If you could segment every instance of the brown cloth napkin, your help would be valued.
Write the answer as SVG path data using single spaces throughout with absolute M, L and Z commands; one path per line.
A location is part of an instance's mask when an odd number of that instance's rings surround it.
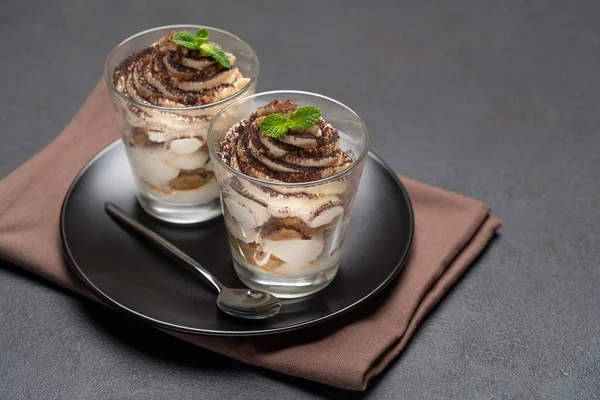
M 423 318 L 458 279 L 481 252 L 500 225 L 500 221 L 490 215 L 490 209 L 479 201 L 422 184 L 409 178 L 401 177 L 411 197 L 415 215 L 415 235 L 410 257 L 399 277 L 386 291 L 363 307 L 321 326 L 273 337 L 239 338 L 202 337 L 176 332 L 169 333 L 192 343 L 247 363 L 350 390 L 364 390 L 372 377 L 378 374 L 400 353 Z M 59 235 L 59 211 L 68 187 L 80 169 L 92 156 L 119 136 L 118 130 L 105 83 L 100 82 L 69 125 L 49 146 L 0 182 L 0 257 L 57 284 L 75 291 L 84 296 L 97 300 L 67 267 L 62 256 Z

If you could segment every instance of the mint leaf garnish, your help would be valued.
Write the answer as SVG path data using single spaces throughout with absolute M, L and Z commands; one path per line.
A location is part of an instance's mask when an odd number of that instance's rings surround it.
M 271 114 L 264 118 L 260 125 L 260 130 L 267 136 L 274 138 L 278 138 L 283 136 L 287 133 L 289 129 L 286 125 L 287 121 L 285 117 L 279 114 Z
M 207 55 L 211 57 L 225 68 L 230 68 L 230 61 L 226 54 L 223 51 L 223 50 L 216 46 L 208 43 L 203 43 L 200 47 L 201 52 L 203 55 Z
M 210 56 L 219 64 L 226 68 L 230 68 L 230 60 L 222 49 L 214 45 L 208 43 L 209 34 L 206 28 L 201 28 L 197 30 L 195 38 L 191 33 L 186 31 L 178 32 L 173 35 L 172 41 L 177 44 L 182 46 L 190 50 L 200 51 L 203 56 Z
M 304 130 L 308 129 L 318 122 L 321 116 L 320 110 L 314 106 L 309 105 L 299 107 L 290 115 L 289 119 L 280 114 L 271 114 L 265 117 L 261 123 L 260 130 L 267 136 L 274 138 L 279 138 L 286 134 L 290 129 L 299 130 Z
M 172 41 L 177 44 L 187 48 L 191 50 L 198 50 L 195 43 L 195 39 L 190 33 L 186 31 L 181 31 L 183 32 L 178 32 L 173 35 Z
M 196 34 L 196 38 L 195 38 L 198 44 L 198 47 L 203 43 L 207 42 L 209 37 L 209 34 L 206 28 L 201 28 L 197 30 Z
M 310 105 L 298 107 L 290 116 L 290 120 L 294 125 L 289 127 L 298 130 L 304 130 L 309 128 L 318 122 L 320 118 L 321 114 L 320 110 L 317 107 Z

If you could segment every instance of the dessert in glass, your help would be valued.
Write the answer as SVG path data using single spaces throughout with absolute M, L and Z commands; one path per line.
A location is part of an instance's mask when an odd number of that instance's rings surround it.
M 235 270 L 239 278 L 249 287 L 269 292 L 283 298 L 291 298 L 309 295 L 326 287 L 335 277 L 339 269 L 341 249 L 350 220 L 351 210 L 368 151 L 369 134 L 364 122 L 348 107 L 332 99 L 317 94 L 295 91 L 276 91 L 258 94 L 239 100 L 221 111 L 213 120 L 209 128 L 208 143 L 214 167 L 214 171 L 221 190 L 222 206 Z
M 109 55 L 105 65 L 105 77 L 117 116 L 129 161 L 136 181 L 138 201 L 145 211 L 163 221 L 179 224 L 195 224 L 220 215 L 219 190 L 215 178 L 206 140 L 208 128 L 215 114 L 234 101 L 254 93 L 259 69 L 258 58 L 250 46 L 232 34 L 218 29 L 189 25 L 178 25 L 151 29 L 133 36 L 118 45 Z

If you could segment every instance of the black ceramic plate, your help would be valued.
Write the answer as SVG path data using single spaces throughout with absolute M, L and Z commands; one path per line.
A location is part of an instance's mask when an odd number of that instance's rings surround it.
M 283 310 L 276 317 L 258 322 L 247 322 L 230 318 L 218 311 L 213 290 L 184 266 L 178 265 L 108 216 L 104 210 L 104 203 L 110 201 L 120 206 L 141 222 L 175 244 L 211 271 L 227 286 L 243 287 L 233 271 L 224 223 L 221 217 L 196 227 L 178 227 L 161 223 L 149 216 L 138 206 L 134 192 L 134 183 L 122 143 L 118 141 L 107 147 L 89 162 L 76 178 L 65 198 L 61 216 L 61 235 L 65 257 L 70 265 L 94 293 L 117 309 L 153 325 L 192 333 L 221 336 L 270 334 L 303 328 L 332 318 L 360 305 L 377 294 L 396 277 L 407 258 L 413 231 L 413 215 L 408 195 L 392 170 L 377 155 L 369 154 L 353 210 L 352 220 L 342 254 L 340 271 L 329 287 L 314 295 L 301 299 L 283 300 Z

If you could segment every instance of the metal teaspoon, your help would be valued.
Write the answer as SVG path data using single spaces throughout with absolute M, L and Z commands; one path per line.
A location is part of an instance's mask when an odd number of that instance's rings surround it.
M 263 319 L 275 316 L 281 310 L 282 304 L 278 298 L 265 292 L 252 289 L 244 288 L 234 289 L 226 287 L 215 277 L 201 265 L 171 243 L 134 219 L 123 210 L 111 202 L 105 204 L 105 210 L 110 215 L 149 240 L 152 244 L 165 251 L 172 254 L 191 267 L 214 286 L 218 292 L 217 305 L 222 311 L 229 315 L 240 318 L 247 319 Z

